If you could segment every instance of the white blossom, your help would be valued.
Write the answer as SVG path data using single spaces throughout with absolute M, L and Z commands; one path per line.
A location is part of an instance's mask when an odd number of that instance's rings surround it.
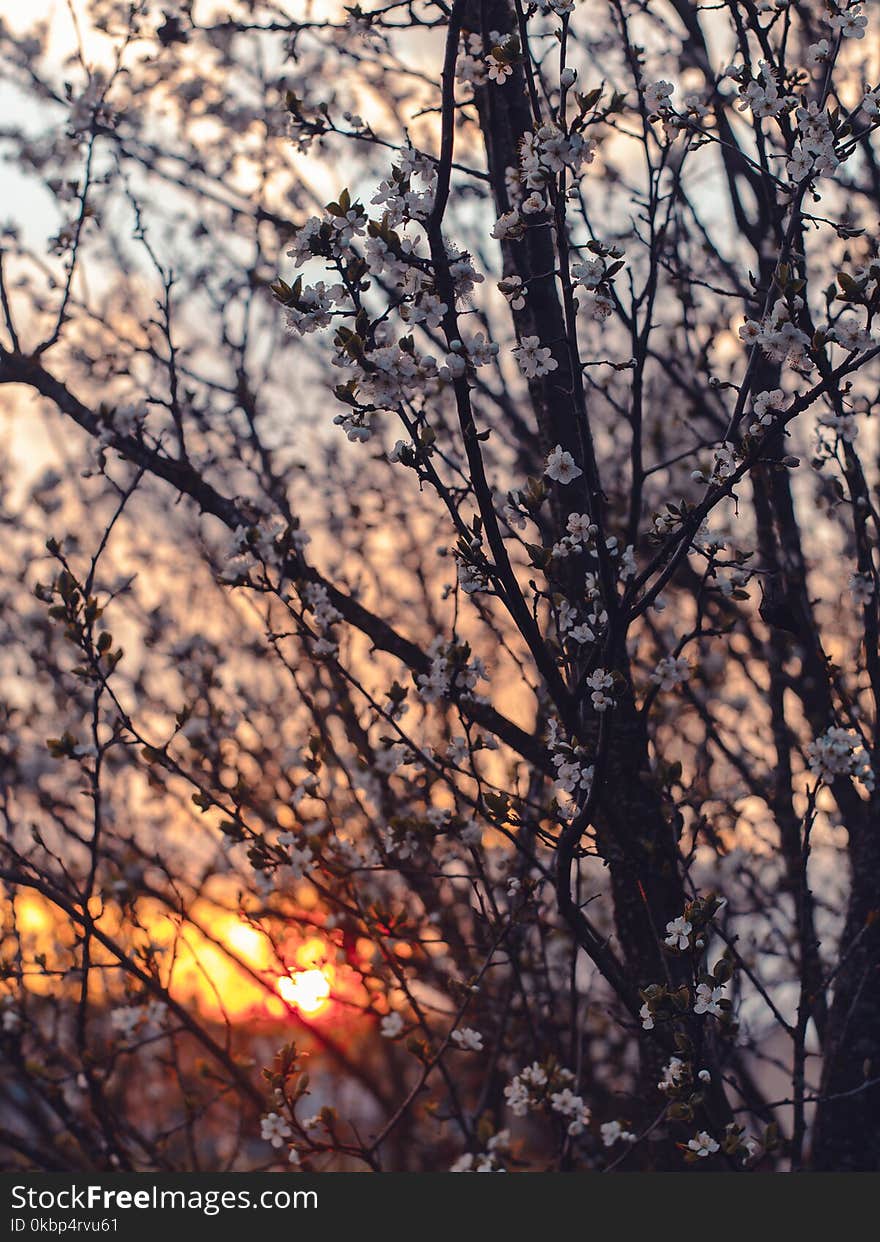
M 508 77 L 512 76 L 513 72 L 513 66 L 509 62 L 496 58 L 494 54 L 490 54 L 486 62 L 488 75 L 489 79 L 499 85 L 503 85 Z
M 694 1008 L 694 1013 L 698 1015 L 706 1014 L 716 1017 L 720 1017 L 724 1014 L 724 1010 L 719 1003 L 723 998 L 724 987 L 715 987 L 701 982 L 696 989 Z
M 519 346 L 512 351 L 524 376 L 528 378 L 540 377 L 556 370 L 558 366 L 550 348 L 541 346 L 539 336 L 527 336 L 522 338 Z
M 562 449 L 562 445 L 556 445 L 554 449 L 549 455 L 545 464 L 545 474 L 554 481 L 565 485 L 582 476 L 583 472 L 570 453 Z
M 706 1158 L 719 1150 L 719 1145 L 715 1139 L 705 1131 L 700 1131 L 690 1140 L 687 1145 L 690 1150 L 696 1154 L 698 1158 Z
M 469 1027 L 462 1027 L 453 1031 L 451 1037 L 452 1041 L 461 1049 L 465 1050 L 480 1051 L 483 1049 L 483 1037 L 481 1033 Z
M 600 1125 L 600 1133 L 603 1144 L 607 1149 L 619 1142 L 632 1143 L 637 1140 L 637 1136 L 624 1127 L 619 1120 L 613 1120 Z
M 860 5 L 833 15 L 827 19 L 830 26 L 841 34 L 845 38 L 863 39 L 868 21 L 867 17 L 863 14 Z
M 672 690 L 690 679 L 690 668 L 686 658 L 666 656 L 660 660 L 651 675 L 651 681 L 664 691 Z
M 646 110 L 649 115 L 661 113 L 671 109 L 671 97 L 674 91 L 674 86 L 666 80 L 660 80 L 646 86 L 644 90 L 644 102 Z
M 261 1138 L 265 1141 L 270 1143 L 273 1148 L 280 1149 L 284 1144 L 285 1140 L 291 1136 L 292 1131 L 287 1121 L 279 1114 L 275 1112 L 270 1112 L 261 1119 Z
M 389 1039 L 393 1039 L 400 1035 L 404 1027 L 404 1021 L 402 1015 L 397 1011 L 392 1011 L 382 1017 L 380 1024 L 380 1032 L 382 1036 Z
M 672 1056 L 663 1069 L 663 1077 L 658 1083 L 658 1089 L 665 1092 L 669 1091 L 680 1085 L 686 1068 L 684 1060 L 676 1056 Z
M 809 45 L 806 56 L 807 65 L 814 66 L 831 58 L 831 46 L 828 40 L 823 38 L 815 43 Z
M 807 761 L 811 772 L 825 783 L 831 783 L 838 777 L 857 777 L 868 790 L 874 789 L 875 778 L 870 757 L 857 733 L 837 726 L 832 726 L 807 746 Z
M 596 669 L 585 678 L 585 684 L 591 691 L 591 699 L 594 709 L 598 712 L 603 712 L 614 705 L 614 699 L 607 692 L 613 687 L 614 681 L 612 675 L 602 667 Z
M 671 948 L 686 950 L 690 945 L 690 935 L 693 930 L 692 924 L 682 915 L 666 923 L 666 931 L 665 944 Z

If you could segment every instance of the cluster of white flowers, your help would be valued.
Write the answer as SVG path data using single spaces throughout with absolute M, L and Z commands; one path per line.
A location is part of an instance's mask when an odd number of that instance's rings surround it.
M 684 657 L 678 657 L 666 656 L 659 661 L 651 675 L 651 681 L 663 691 L 673 690 L 683 683 L 689 681 L 691 672 L 688 662 Z
M 645 108 L 649 116 L 664 116 L 672 111 L 671 97 L 675 89 L 673 84 L 663 79 L 649 84 L 644 87 L 643 94 Z
M 681 511 L 667 503 L 666 509 L 653 513 L 651 531 L 653 536 L 658 539 L 665 537 L 679 528 L 682 523 L 683 515 Z M 695 476 L 699 473 L 699 478 L 704 479 L 703 474 L 694 471 Z
M 513 1115 L 521 1117 L 534 1110 L 544 1107 L 568 1120 L 568 1135 L 575 1136 L 581 1134 L 590 1120 L 590 1111 L 583 1098 L 572 1090 L 576 1075 L 564 1068 L 555 1066 L 549 1072 L 537 1061 L 513 1077 L 504 1090 L 505 1099 Z
M 524 336 L 519 344 L 512 352 L 517 361 L 523 375 L 527 378 L 538 378 L 558 369 L 558 363 L 549 347 L 542 347 L 538 336 Z
M 590 763 L 587 751 L 582 746 L 573 746 L 559 736 L 559 727 L 557 721 L 551 717 L 548 729 L 548 741 L 552 762 L 556 768 L 555 790 L 558 795 L 573 795 L 576 799 L 587 795 L 591 786 L 594 774 L 594 766 Z
M 673 84 L 663 79 L 643 86 L 643 99 L 645 110 L 649 120 L 661 120 L 666 140 L 672 141 L 683 131 L 700 128 L 711 110 L 705 93 L 691 92 L 685 95 L 680 110 L 673 103 L 672 98 L 675 88 Z
M 552 755 L 552 761 L 556 767 L 555 789 L 558 794 L 562 793 L 587 796 L 591 787 L 595 770 L 593 764 L 589 763 L 587 752 L 581 746 L 561 748 L 566 744 L 560 744 L 560 748 Z
M 327 588 L 321 583 L 309 583 L 302 590 L 301 594 L 304 607 L 312 616 L 311 626 L 319 636 L 310 643 L 313 653 L 320 656 L 335 655 L 337 651 L 337 644 L 331 632 L 332 626 L 341 619 L 341 614 L 330 601 Z
M 522 491 L 514 489 L 508 493 L 507 501 L 502 507 L 502 516 L 512 530 L 524 530 L 530 517 L 527 494 Z
M 486 565 L 479 558 L 482 545 L 482 539 L 474 538 L 467 549 L 456 548 L 454 552 L 459 586 L 468 596 L 490 589 L 490 582 Z
M 618 576 L 621 581 L 625 582 L 637 575 L 637 566 L 635 556 L 635 546 L 630 544 L 626 546 L 620 556 L 620 560 L 618 566 Z
M 86 87 L 79 94 L 72 96 L 67 120 L 69 133 L 76 140 L 81 141 L 97 130 L 114 128 L 118 118 L 107 98 L 107 94 L 110 83 L 104 71 L 100 69 L 91 69 Z
M 342 348 L 334 359 L 334 364 L 349 373 L 343 387 L 348 395 L 360 405 L 381 409 L 395 409 L 402 404 L 438 392 L 442 380 L 452 377 L 452 368 L 439 367 L 435 356 L 419 354 L 409 336 L 404 342 L 380 343 L 383 333 L 377 331 L 377 346 L 358 359 Z M 366 442 L 373 436 L 372 411 L 352 408 L 336 416 L 333 421 L 344 430 L 350 441 Z M 464 368 L 464 361 L 456 358 L 454 366 Z M 391 331 L 386 323 L 384 332 Z
M 488 339 L 483 332 L 479 332 L 465 341 L 454 339 L 450 342 L 449 351 L 439 372 L 440 376 L 445 380 L 458 378 L 466 373 L 469 364 L 475 368 L 490 365 L 498 355 L 500 347 Z M 525 338 L 536 342 L 537 338 Z
M 336 259 L 343 258 L 353 237 L 364 235 L 367 223 L 367 215 L 361 204 L 347 207 L 337 215 L 327 211 L 323 217 L 311 216 L 295 231 L 286 255 L 293 259 L 295 267 L 299 268 L 315 256 Z
M 592 548 L 594 544 L 594 539 L 598 529 L 587 514 L 579 514 L 575 513 L 568 516 L 566 528 L 567 532 L 552 548 L 552 555 L 554 559 L 561 559 L 583 550 Z
M 539 5 L 542 13 L 547 14 L 551 13 L 561 17 L 573 12 L 575 7 L 575 0 L 538 0 Z
M 526 1067 L 513 1077 L 505 1087 L 504 1094 L 507 1104 L 514 1116 L 522 1117 L 544 1100 L 548 1078 L 546 1071 L 537 1061 L 530 1066 Z
M 433 209 L 437 177 L 437 163 L 432 157 L 407 145 L 399 154 L 389 178 L 381 181 L 371 199 L 371 205 L 382 206 L 385 223 L 394 228 L 409 220 L 424 221 Z M 404 253 L 413 253 L 413 246 L 404 247 Z M 368 252 L 373 240 L 382 240 L 378 237 L 367 242 Z
M 797 104 L 796 96 L 781 96 L 778 84 L 773 74 L 773 67 L 767 61 L 760 61 L 758 76 L 741 82 L 740 90 L 740 101 L 738 107 L 740 111 L 750 110 L 755 118 L 778 117 L 792 110 Z
M 599 667 L 585 678 L 585 683 L 591 692 L 591 702 L 594 710 L 599 713 L 603 713 L 615 704 L 615 699 L 608 692 L 612 690 L 614 685 L 613 675 L 606 669 Z
M 823 782 L 830 783 L 840 776 L 857 778 L 866 789 L 874 790 L 875 778 L 870 756 L 857 732 L 837 726 L 832 726 L 807 746 L 807 759 L 810 771 Z
M 786 401 L 785 393 L 780 388 L 757 393 L 753 399 L 753 420 L 748 429 L 750 434 L 756 435 L 764 428 L 772 425 L 774 418 L 774 412 L 778 412 L 784 409 Z
M 602 291 L 597 291 L 589 294 L 584 307 L 590 318 L 598 322 L 602 322 L 609 318 L 614 309 L 614 302 L 610 294 Z
M 456 76 L 460 82 L 478 86 L 484 85 L 486 78 L 486 66 L 483 54 L 484 47 L 482 37 L 478 34 L 464 31 L 460 37 L 458 55 L 456 61 Z M 490 44 L 495 45 L 501 37 L 500 32 L 492 31 L 489 35 Z
M 410 763 L 413 759 L 412 751 L 405 745 L 401 743 L 393 743 L 389 745 L 381 745 L 376 748 L 372 766 L 374 771 L 383 775 L 390 775 L 402 766 Z
M 637 1141 L 637 1135 L 628 1130 L 619 1120 L 613 1120 L 600 1125 L 600 1134 L 604 1147 L 609 1148 L 620 1142 L 629 1144 Z
M 301 879 L 314 859 L 313 853 L 308 843 L 303 840 L 300 834 L 289 832 L 282 832 L 277 835 L 277 843 L 285 852 L 286 861 L 284 865 L 285 878 Z
M 607 624 L 608 616 L 602 602 L 601 591 L 597 575 L 588 571 L 584 576 L 583 584 L 585 608 L 582 612 L 563 597 L 559 601 L 556 616 L 557 629 L 561 640 L 583 645 L 595 643 Z
M 810 337 L 792 322 L 791 314 L 801 309 L 803 304 L 800 298 L 795 297 L 790 305 L 783 299 L 778 299 L 769 313 L 761 322 L 748 319 L 739 330 L 739 337 L 748 345 L 757 344 L 768 359 L 777 362 L 787 362 L 790 366 L 804 368 L 812 365 L 808 355 Z
M 581 1134 L 591 1118 L 591 1112 L 581 1096 L 573 1092 L 570 1087 L 563 1087 L 560 1091 L 551 1093 L 549 1097 L 551 1110 L 569 1121 L 567 1129 L 568 1134 L 573 1137 Z
M 571 274 L 573 285 L 582 287 L 589 292 L 597 289 L 605 277 L 606 267 L 604 260 L 599 256 L 598 258 L 576 262 L 571 266 Z
M 735 474 L 737 467 L 736 446 L 730 442 L 724 442 L 715 450 L 711 469 L 695 469 L 690 476 L 696 481 L 713 485 L 718 485 L 724 482 Z
M 428 651 L 431 661 L 429 672 L 417 676 L 417 684 L 420 696 L 425 702 L 436 703 L 456 692 L 463 697 L 475 697 L 473 693 L 479 680 L 487 678 L 486 667 L 478 657 L 468 661 L 466 649 L 451 642 L 446 642 L 439 636 L 432 641 Z
M 686 1062 L 680 1057 L 672 1056 L 663 1069 L 663 1077 L 657 1082 L 658 1089 L 664 1092 L 672 1091 L 681 1084 L 687 1068 Z
M 860 325 L 854 318 L 847 316 L 841 318 L 829 332 L 829 336 L 843 349 L 848 352 L 863 352 L 872 348 L 876 342 L 871 333 Z
M 163 1027 L 168 1012 L 167 1006 L 159 1000 L 152 999 L 144 1004 L 118 1007 L 111 1012 L 111 1024 L 114 1030 L 124 1038 L 131 1038 L 137 1030 L 146 1035 L 155 1033 Z
M 743 590 L 749 583 L 753 575 L 747 567 L 727 566 L 716 568 L 715 583 L 722 596 L 726 598 L 731 598 L 734 592 Z
M 513 73 L 516 54 L 515 42 L 495 29 L 488 33 L 488 52 L 486 52 L 482 36 L 471 32 L 464 32 L 461 37 L 456 67 L 457 80 L 475 87 L 484 86 L 488 80 L 501 87 Z
M 235 582 L 245 577 L 252 571 L 262 567 L 277 567 L 281 559 L 280 537 L 286 529 L 286 525 L 281 517 L 271 517 L 261 519 L 249 526 L 238 525 L 230 534 L 225 552 L 226 568 L 220 576 L 223 582 Z M 295 546 L 302 548 L 308 541 L 308 536 L 301 532 L 296 532 Z
M 855 412 L 851 410 L 844 410 L 840 413 L 835 408 L 821 411 L 817 420 L 817 429 L 819 441 L 821 446 L 823 431 L 831 434 L 829 436 L 847 443 L 853 443 L 858 436 L 859 430 Z
M 578 131 L 567 132 L 551 122 L 546 122 L 534 131 L 525 133 L 520 141 L 519 166 L 508 170 L 506 182 L 511 209 L 498 218 L 492 230 L 492 236 L 499 240 L 521 236 L 527 225 L 528 217 L 539 215 L 547 211 L 546 188 L 562 171 L 567 170 L 577 176 L 584 165 L 592 163 L 595 157 L 595 144 Z
M 505 1172 L 503 1158 L 510 1146 L 510 1133 L 506 1129 L 500 1131 L 489 1139 L 483 1152 L 477 1154 L 469 1152 L 463 1153 L 450 1167 L 450 1173 L 482 1173 Z
M 123 405 L 105 411 L 103 420 L 97 440 L 98 445 L 102 448 L 110 448 L 118 437 L 137 437 L 143 429 L 148 413 L 142 408 L 130 405 Z
M 351 441 L 364 442 L 371 439 L 375 414 L 429 398 L 472 366 L 488 365 L 497 355 L 499 348 L 480 333 L 467 342 L 452 342 L 444 360 L 420 351 L 409 332 L 416 324 L 437 331 L 451 307 L 438 295 L 430 263 L 419 254 L 424 232 L 407 232 L 411 226 L 422 231 L 436 197 L 437 164 L 432 158 L 408 146 L 399 152 L 388 176 L 379 185 L 370 202 L 381 208 L 381 219 L 372 219 L 361 202 L 353 202 L 347 190 L 319 216 L 310 217 L 296 233 L 288 252 L 297 267 L 316 259 L 346 277 L 346 282 L 303 284 L 300 278 L 290 287 L 281 282 L 272 288 L 285 308 L 289 329 L 304 335 L 352 317 L 356 331 L 339 322 L 336 328 L 334 365 L 344 373 L 335 395 L 347 408 L 334 419 Z M 355 291 L 365 271 L 380 278 L 389 295 L 389 312 L 366 329 Z M 455 299 L 466 298 L 483 279 L 467 252 L 448 244 L 446 253 Z M 401 323 L 408 333 L 400 336 Z
M 552 546 L 551 555 L 555 561 L 585 550 L 594 559 L 599 555 L 595 539 L 598 529 L 587 514 L 570 514 L 567 520 L 567 533 Z M 593 614 L 588 620 L 596 628 L 604 626 L 608 615 L 599 611 L 601 594 L 594 574 L 588 572 L 585 576 L 585 589 L 588 602 L 594 605 Z M 634 545 L 628 545 L 619 556 L 618 575 L 623 582 L 633 577 L 637 571 Z M 574 632 L 575 614 L 569 607 L 568 614 L 560 618 L 559 632 L 567 631 L 579 642 L 593 642 L 596 634 L 590 631 L 588 627 L 578 627 L 586 631 L 582 634 Z M 619 542 L 616 536 L 609 536 L 605 542 L 605 548 L 612 558 L 617 558 L 619 551 Z
M 521 182 L 527 190 L 538 191 L 566 168 L 577 174 L 583 164 L 591 164 L 595 156 L 594 143 L 579 132 L 567 133 L 551 122 L 547 122 L 536 130 L 525 134 L 520 142 L 520 160 Z
M 512 209 L 497 218 L 491 230 L 491 236 L 495 239 L 501 241 L 509 239 L 516 239 L 522 235 L 525 229 L 525 222 L 517 209 Z
M 285 317 L 288 330 L 299 335 L 307 335 L 331 325 L 334 307 L 348 305 L 348 294 L 343 284 L 338 284 L 328 287 L 324 281 L 319 281 L 313 286 L 303 286 L 298 279 L 291 291 L 291 297 L 285 304 Z
M 787 164 L 787 171 L 792 182 L 799 183 L 806 178 L 833 174 L 841 162 L 835 150 L 835 141 L 827 108 L 820 108 L 815 100 L 797 108 L 796 116 L 798 125 L 798 141 Z
M 399 861 L 411 860 L 417 853 L 421 843 L 418 835 L 401 824 L 383 826 L 379 833 L 382 845 L 387 855 Z
M 593 243 L 592 247 L 599 257 L 576 262 L 571 266 L 571 277 L 574 288 L 583 288 L 588 296 L 580 301 L 591 319 L 601 322 L 607 319 L 614 311 L 614 301 L 611 295 L 611 279 L 621 265 L 620 260 L 624 253 L 621 248 Z M 613 261 L 610 267 L 606 262 L 607 257 Z

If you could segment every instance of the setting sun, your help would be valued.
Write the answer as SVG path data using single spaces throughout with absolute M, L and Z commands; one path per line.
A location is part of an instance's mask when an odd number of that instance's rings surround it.
M 308 969 L 291 976 L 280 976 L 277 985 L 277 989 L 282 998 L 305 1014 L 313 1015 L 318 1013 L 327 1005 L 330 994 L 330 983 L 321 969 Z

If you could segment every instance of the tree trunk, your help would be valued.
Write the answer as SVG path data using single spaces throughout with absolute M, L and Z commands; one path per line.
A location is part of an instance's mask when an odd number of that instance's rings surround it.
M 811 1165 L 819 1171 L 880 1171 L 880 825 L 875 802 L 872 812 L 856 830 L 850 829 L 851 893 L 826 1036 L 826 1045 Z
M 667 922 L 682 913 L 685 901 L 676 831 L 651 769 L 647 731 L 635 703 L 630 682 L 624 635 L 620 634 L 613 657 L 615 670 L 623 675 L 627 686 L 616 693 L 603 776 L 595 807 L 596 846 L 609 869 L 616 935 L 612 945 L 621 955 L 631 989 L 665 981 L 680 982 L 685 962 L 665 954 L 661 944 Z M 569 336 L 557 275 L 559 259 L 549 221 L 542 227 L 528 228 L 521 239 L 504 239 L 501 244 L 505 274 L 519 274 L 528 288 L 524 307 L 513 313 L 518 338 L 535 335 L 552 349 L 558 367 L 550 375 L 530 381 L 529 388 L 541 449 L 546 453 L 558 443 L 584 467 L 584 476 L 571 485 L 551 489 L 551 518 L 543 537 L 550 542 L 561 537 L 570 512 L 589 512 L 596 521 L 589 485 L 589 439 L 580 374 L 573 370 Z M 505 173 L 518 167 L 521 136 L 535 127 L 524 67 L 517 65 L 503 88 L 483 87 L 475 91 L 495 206 L 498 216 L 510 210 Z M 643 1120 L 653 1120 L 658 1110 L 657 1082 L 668 1052 L 653 1036 L 640 1032 L 640 1101 Z M 509 0 L 472 0 L 464 12 L 464 29 L 486 37 L 487 31 L 516 32 L 516 18 Z M 681 1155 L 669 1140 L 653 1144 L 655 1167 L 681 1168 Z M 596 720 L 578 712 L 581 741 L 596 735 Z M 725 1101 L 717 1099 L 712 1110 L 720 1125 L 731 1119 Z
M 628 687 L 618 698 L 611 725 L 612 731 L 604 784 L 598 800 L 599 849 L 610 870 L 618 938 L 633 984 L 664 981 L 665 973 L 659 941 L 667 922 L 683 911 L 684 893 L 679 872 L 677 842 L 650 770 L 647 734 Z M 535 335 L 552 347 L 558 366 L 550 375 L 530 382 L 530 390 L 540 441 L 546 452 L 558 443 L 583 463 L 583 448 L 579 436 L 575 394 L 579 377 L 573 376 L 565 320 L 555 273 L 559 262 L 550 226 L 527 229 L 524 238 L 502 242 L 505 272 L 518 272 L 529 287 L 523 309 L 513 312 L 518 336 Z M 507 170 L 518 166 L 520 138 L 534 126 L 527 81 L 521 64 L 502 88 L 484 86 L 475 92 L 497 214 L 510 210 L 505 177 Z M 516 32 L 516 17 L 509 0 L 473 0 L 464 10 L 463 29 L 485 37 L 488 31 Z M 569 511 L 583 512 L 587 500 L 576 485 L 553 489 L 555 539 L 564 528 Z M 621 639 L 614 667 L 628 678 L 625 648 Z

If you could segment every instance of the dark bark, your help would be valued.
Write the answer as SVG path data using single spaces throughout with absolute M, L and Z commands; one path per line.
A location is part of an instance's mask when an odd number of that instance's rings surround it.
M 622 629 L 614 616 L 616 598 L 612 587 L 605 599 L 616 633 L 610 660 L 626 682 L 608 721 L 608 739 L 601 758 L 593 817 L 598 851 L 609 867 L 616 935 L 623 958 L 627 1004 L 638 1005 L 638 987 L 677 978 L 679 961 L 664 954 L 661 944 L 667 922 L 682 913 L 685 902 L 676 832 L 651 768 L 646 726 L 633 697 Z M 528 288 L 524 308 L 513 313 L 518 338 L 535 334 L 552 349 L 558 368 L 546 377 L 530 381 L 529 388 L 540 443 L 545 453 L 558 444 L 573 455 L 585 474 L 576 484 L 554 489 L 550 499 L 557 539 L 569 513 L 586 511 L 603 530 L 605 505 L 598 479 L 582 383 L 572 339 L 574 325 L 567 319 L 557 272 L 559 260 L 549 219 L 529 227 L 521 239 L 501 242 L 505 274 L 519 274 Z M 475 93 L 496 211 L 499 215 L 510 210 L 504 172 L 518 166 L 520 138 L 536 126 L 525 67 L 517 65 L 503 88 L 478 88 Z M 577 840 L 560 844 L 558 891 L 560 908 L 582 946 L 602 970 L 601 949 L 568 891 L 571 864 L 577 853 Z M 507 0 L 474 1 L 466 7 L 463 26 L 476 33 L 517 31 L 516 15 Z M 642 1039 L 642 1085 L 647 1112 L 656 1112 L 656 1081 L 669 1052 L 653 1036 Z M 595 713 L 580 711 L 580 739 L 598 741 Z
M 880 1171 L 880 825 L 875 804 L 862 827 L 850 832 L 851 892 L 828 1024 L 825 1057 L 816 1122 L 812 1166 L 819 1171 Z
M 776 603 L 762 614 L 771 626 L 768 642 L 773 728 L 778 760 L 772 806 L 779 828 L 788 884 L 795 902 L 802 982 L 797 1028 L 802 1042 L 806 1032 L 801 1018 L 812 1018 L 819 1033 L 823 1064 L 812 1146 L 811 1167 L 825 1171 L 863 1171 L 880 1169 L 880 1084 L 870 1085 L 880 1077 L 880 849 L 876 809 L 865 805 L 848 777 L 835 780 L 831 788 L 848 833 L 851 889 L 830 1007 L 827 980 L 823 980 L 801 825 L 794 814 L 787 724 L 784 711 L 783 670 L 795 650 L 801 663 L 800 676 L 791 682 L 815 738 L 836 721 L 829 663 L 808 585 L 807 563 L 788 473 L 770 464 L 786 452 L 782 433 L 763 452 L 764 461 L 752 468 L 751 477 L 762 566 L 769 573 Z M 753 392 L 772 388 L 779 382 L 779 369 L 759 358 L 752 386 Z M 776 266 L 764 260 L 759 266 L 762 288 L 771 288 Z M 787 635 L 772 623 L 774 609 L 780 608 Z M 832 385 L 828 396 L 839 407 L 840 391 Z M 760 317 L 760 306 L 749 306 L 748 314 Z M 867 651 L 869 667 L 874 668 L 875 651 Z M 800 1160 L 800 1140 L 796 1141 L 795 1162 Z

